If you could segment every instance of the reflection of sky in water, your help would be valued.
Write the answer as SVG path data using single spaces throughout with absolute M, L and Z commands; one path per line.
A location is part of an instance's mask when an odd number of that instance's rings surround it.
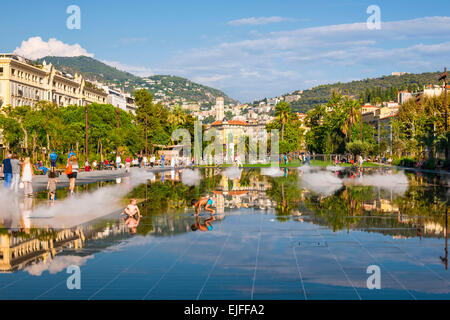
M 201 180 L 192 172 L 167 172 L 151 178 L 152 183 L 147 186 L 122 179 L 121 184 L 112 184 L 82 192 L 74 199 L 62 199 L 51 208 L 41 195 L 36 199 L 18 200 L 5 206 L 19 210 L 8 215 L 0 209 L 2 225 L 13 229 L 1 229 L 0 244 L 4 259 L 7 253 L 26 245 L 29 253 L 1 264 L 0 299 L 284 299 L 446 299 L 450 298 L 449 273 L 440 259 L 444 254 L 444 215 L 441 211 L 448 192 L 437 177 L 408 176 L 410 186 L 400 195 L 379 186 L 341 185 L 339 190 L 325 194 L 305 188 L 296 169 L 285 176 L 261 176 L 257 170 L 244 170 L 237 176 L 228 177 L 213 170 L 203 170 Z M 218 213 L 212 231 L 190 231 L 197 221 L 187 204 L 200 195 L 212 198 Z M 128 229 L 117 216 L 124 204 L 123 197 L 149 201 L 140 205 L 142 218 L 136 235 L 131 235 Z M 81 290 L 68 290 L 66 267 L 73 264 L 81 267 Z M 369 290 L 366 286 L 368 265 L 378 265 L 381 269 L 381 290 Z M 35 212 L 50 212 L 63 204 L 68 208 L 60 217 L 32 218 Z M 92 200 L 101 202 L 91 210 L 82 205 Z M 70 216 L 74 222 L 66 229 L 59 228 Z M 203 212 L 198 221 L 204 223 L 210 217 Z M 77 210 L 83 218 L 72 218 Z M 35 228 L 46 224 L 55 228 Z M 350 177 L 333 175 L 342 180 Z

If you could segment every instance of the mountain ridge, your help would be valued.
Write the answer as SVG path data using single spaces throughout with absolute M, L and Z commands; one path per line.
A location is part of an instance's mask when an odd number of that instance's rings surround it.
M 44 62 L 53 64 L 61 72 L 72 74 L 78 73 L 84 75 L 88 80 L 101 82 L 105 84 L 120 88 L 124 91 L 132 94 L 135 88 L 142 88 L 146 89 L 153 94 L 155 98 L 166 96 L 175 99 L 179 98 L 191 103 L 197 103 L 203 105 L 213 105 L 216 98 L 220 96 L 224 98 L 226 103 L 236 104 L 238 101 L 231 98 L 221 90 L 197 83 L 182 77 L 171 75 L 156 75 L 145 77 L 140 77 L 129 72 L 118 69 L 103 62 L 93 58 L 85 56 L 69 57 L 47 56 L 36 60 L 39 64 Z

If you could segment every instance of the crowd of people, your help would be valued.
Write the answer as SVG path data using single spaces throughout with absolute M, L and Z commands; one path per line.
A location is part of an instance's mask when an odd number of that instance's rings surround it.
M 17 154 L 13 153 L 14 154 L 8 154 L 6 158 L 2 162 L 1 169 L 1 173 L 4 179 L 4 187 L 8 188 L 17 193 L 19 189 L 23 189 L 26 196 L 31 196 L 33 192 L 32 186 L 31 182 L 34 174 L 30 159 L 29 157 L 19 158 Z
M 22 190 L 25 196 L 30 197 L 34 194 L 32 184 L 33 176 L 40 174 L 47 175 L 48 179 L 47 187 L 48 193 L 48 198 L 53 202 L 56 198 L 56 193 L 58 177 L 62 172 L 65 165 L 64 173 L 69 180 L 69 194 L 73 194 L 75 189 L 76 180 L 80 171 L 90 172 L 90 171 L 111 169 L 114 170 L 124 170 L 129 173 L 132 167 L 149 167 L 153 168 L 156 166 L 165 167 L 166 161 L 164 154 L 158 161 L 155 155 L 151 155 L 148 157 L 144 155 L 138 155 L 134 157 L 127 155 L 124 162 L 119 154 L 111 160 L 106 159 L 102 161 L 93 160 L 91 164 L 87 158 L 83 165 L 79 161 L 75 152 L 71 149 L 66 158 L 59 159 L 57 152 L 54 150 L 48 155 L 50 167 L 46 166 L 41 159 L 32 164 L 30 157 L 20 157 L 15 153 L 7 154 L 1 165 L 0 177 L 4 177 L 4 189 L 17 193 Z M 182 164 L 171 158 L 170 166 L 177 166 Z M 59 169 L 56 168 L 60 162 Z

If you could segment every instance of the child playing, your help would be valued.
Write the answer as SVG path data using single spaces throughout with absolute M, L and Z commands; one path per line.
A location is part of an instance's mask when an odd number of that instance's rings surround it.
M 194 200 L 193 199 L 191 203 L 196 209 L 196 214 L 199 215 L 201 207 L 204 206 L 204 209 L 209 212 L 213 215 L 215 214 L 215 210 L 214 210 L 210 207 L 214 204 L 213 203 L 212 199 L 208 198 L 200 198 L 198 201 Z
M 139 224 L 141 216 L 139 215 L 137 219 L 133 218 L 135 217 L 131 217 L 127 216 L 125 219 L 125 225 L 130 229 L 130 233 L 132 234 L 136 234 L 137 232 L 137 228 Z
M 130 199 L 130 203 L 128 205 L 124 210 L 121 215 L 125 215 L 124 219 L 132 218 L 136 218 L 136 215 L 139 219 L 141 216 L 140 211 L 137 205 L 137 203 L 136 199 L 132 198 L 134 199 Z
M 55 167 L 52 167 L 51 170 L 48 175 L 48 180 L 47 189 L 49 193 L 49 199 L 53 202 L 55 201 L 56 191 L 56 184 L 60 181 L 56 179 L 57 175 L 56 174 Z

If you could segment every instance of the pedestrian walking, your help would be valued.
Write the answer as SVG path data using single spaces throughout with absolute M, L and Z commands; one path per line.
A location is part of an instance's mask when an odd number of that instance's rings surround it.
M 1 168 L 1 172 L 3 173 L 4 179 L 4 184 L 5 188 L 9 188 L 11 184 L 12 174 L 11 159 L 12 155 L 10 154 L 8 154 L 6 158 L 3 160 Z
M 17 193 L 19 189 L 20 178 L 21 172 L 21 164 L 16 153 L 13 153 L 11 161 L 10 159 L 12 171 L 11 190 L 12 190 Z
M 32 167 L 31 162 L 29 157 L 26 157 L 22 166 L 22 170 L 21 179 L 24 185 L 24 194 L 29 197 L 32 196 L 33 192 L 32 184 L 32 180 L 34 173 Z
M 57 160 L 57 154 L 53 148 L 52 153 L 50 153 L 50 156 L 51 168 L 56 168 Z
M 56 188 L 57 182 L 60 182 L 56 179 L 57 175 L 56 172 L 53 168 L 49 173 L 48 178 L 47 191 L 48 189 L 48 197 L 54 204 L 54 202 L 56 198 Z
M 79 168 L 78 162 L 76 157 L 72 156 L 69 160 L 66 169 L 66 173 L 69 179 L 69 188 L 70 194 L 73 194 L 74 192 L 75 185 Z

